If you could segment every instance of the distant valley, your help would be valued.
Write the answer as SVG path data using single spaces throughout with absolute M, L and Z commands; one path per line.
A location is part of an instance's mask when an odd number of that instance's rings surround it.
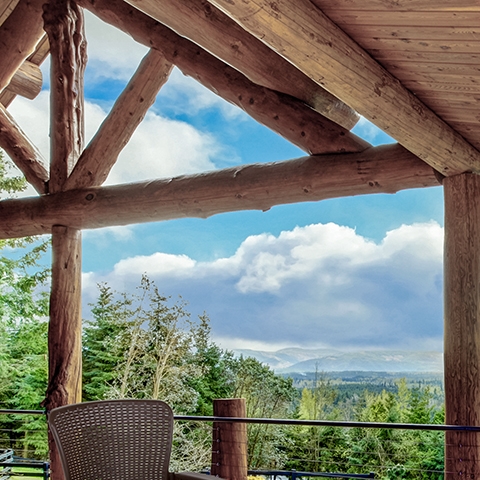
M 434 373 L 443 373 L 443 353 L 434 351 L 407 351 L 393 350 L 371 351 L 360 351 L 348 352 L 330 349 L 317 349 L 285 348 L 273 352 L 245 349 L 234 349 L 235 356 L 253 357 L 270 366 L 277 373 L 289 373 L 326 372 L 355 371 L 383 372 L 392 373 L 398 372 L 413 373 L 427 372 Z

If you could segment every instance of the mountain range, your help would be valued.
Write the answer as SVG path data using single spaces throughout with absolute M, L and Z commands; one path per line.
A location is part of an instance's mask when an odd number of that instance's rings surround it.
M 347 352 L 329 349 L 284 348 L 276 351 L 265 351 L 245 349 L 235 349 L 234 352 L 237 356 L 252 357 L 268 365 L 277 373 L 294 373 L 344 371 L 400 372 L 422 372 L 441 373 L 443 369 L 443 353 L 435 351 L 405 351 L 397 350 L 351 351 Z

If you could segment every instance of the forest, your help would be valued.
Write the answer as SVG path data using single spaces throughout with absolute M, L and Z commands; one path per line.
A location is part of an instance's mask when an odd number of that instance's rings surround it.
M 208 314 L 192 319 L 186 300 L 165 297 L 148 277 L 143 276 L 135 293 L 116 292 L 107 284 L 98 284 L 98 298 L 91 308 L 91 318 L 85 319 L 83 334 L 83 397 L 84 401 L 111 398 L 144 398 L 161 399 L 170 404 L 177 415 L 212 415 L 212 401 L 216 398 L 246 398 L 248 417 L 290 419 L 443 424 L 444 418 L 441 388 L 427 384 L 411 384 L 404 378 L 393 380 L 382 388 L 373 388 L 370 383 L 356 383 L 354 388 L 344 388 L 347 382 L 338 382 L 318 371 L 301 385 L 292 378 L 278 375 L 268 366 L 252 358 L 234 356 L 232 352 L 221 348 L 212 341 Z M 375 473 L 375 478 L 442 479 L 444 433 L 431 431 L 272 425 L 253 424 L 248 426 L 248 463 L 251 470 L 293 470 L 311 472 Z M 0 401 L 3 409 L 41 410 L 47 384 L 48 359 L 47 354 L 49 267 L 45 265 L 49 247 L 48 240 L 29 238 L 17 241 L 0 241 Z M 0 416 L 2 448 L 14 448 L 17 455 L 28 458 L 47 458 L 45 415 L 4 414 Z M 198 422 L 176 422 L 171 470 L 208 470 L 210 465 L 211 424 Z M 11 196 L 24 188 L 23 180 L 8 174 L 8 161 L 0 159 L 0 189 Z

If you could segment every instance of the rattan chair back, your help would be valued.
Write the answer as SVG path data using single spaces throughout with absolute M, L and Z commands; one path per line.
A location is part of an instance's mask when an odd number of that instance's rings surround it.
M 157 400 L 108 400 L 104 401 L 87 402 L 55 408 L 49 414 L 49 426 L 58 449 L 65 475 L 65 480 L 168 480 L 168 473 L 173 433 L 173 414 L 171 408 L 164 402 Z

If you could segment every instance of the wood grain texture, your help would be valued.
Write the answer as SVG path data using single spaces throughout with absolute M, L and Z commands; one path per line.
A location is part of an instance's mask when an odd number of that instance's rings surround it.
M 360 153 L 313 156 L 279 163 L 246 165 L 202 174 L 132 184 L 68 191 L 37 198 L 6 200 L 0 202 L 0 238 L 11 238 L 50 232 L 51 225 L 59 224 L 67 225 L 77 229 L 87 229 L 190 217 L 205 218 L 218 213 L 245 210 L 267 210 L 276 205 L 374 193 L 394 193 L 402 189 L 435 186 L 440 185 L 432 168 L 397 144 L 379 147 L 373 147 Z
M 480 243 L 480 176 L 473 174 L 464 174 L 444 179 L 443 183 L 445 200 L 445 233 L 444 278 L 445 313 L 444 346 L 446 424 L 457 425 L 480 425 Z M 445 462 L 446 478 L 480 478 L 480 434 L 472 432 L 446 432 Z
M 47 193 L 47 183 L 49 179 L 49 173 L 47 167 L 47 163 L 38 150 L 29 140 L 10 114 L 0 104 L 0 145 L 24 175 L 27 181 L 35 188 L 38 193 L 43 194 Z
M 28 57 L 26 61 L 38 66 L 40 66 L 49 54 L 49 46 L 48 39 L 46 34 L 44 34 L 40 41 L 37 44 L 33 53 Z M 0 94 L 0 102 L 3 106 L 8 107 L 15 98 L 17 94 L 11 89 L 9 84 Z
M 18 0 L 1 0 L 0 3 L 0 24 L 1 26 L 14 9 L 18 3 L 20 1 Z
M 81 402 L 82 356 L 81 280 L 81 231 L 58 225 L 52 228 L 52 279 L 50 301 L 50 317 L 48 337 L 49 367 L 49 381 L 45 399 L 43 405 L 48 411 L 59 406 Z M 50 466 L 52 480 L 63 480 L 64 476 L 60 461 L 53 437 L 49 433 Z
M 342 31 L 308 0 L 295 1 L 279 0 L 273 3 L 266 0 L 251 0 L 247 2 L 240 0 L 211 0 L 212 4 L 218 7 L 251 33 L 259 38 L 314 80 L 367 118 L 441 173 L 448 176 L 468 171 L 480 172 L 480 153 L 444 122 Z
M 101 185 L 106 179 L 118 156 L 128 142 L 150 107 L 154 102 L 158 92 L 168 79 L 173 65 L 167 61 L 161 52 L 154 50 L 150 50 L 141 63 L 135 74 L 117 100 L 96 134 L 80 157 L 64 187 L 66 189 L 78 188 Z
M 164 0 L 160 2 L 153 0 L 128 0 L 130 4 L 171 28 L 180 35 L 191 40 L 242 73 L 254 83 L 299 99 L 328 118 L 349 130 L 357 123 L 359 117 L 351 108 L 326 91 L 287 61 L 267 47 L 263 42 L 250 35 L 215 7 L 205 0 Z
M 139 42 L 162 51 L 168 60 L 175 64 L 184 74 L 196 79 L 200 83 L 229 102 L 240 107 L 253 118 L 282 136 L 310 154 L 362 151 L 369 146 L 366 142 L 317 112 L 301 101 L 292 97 L 255 84 L 238 71 L 230 67 L 190 41 L 181 37 L 171 30 L 121 0 L 80 0 L 79 4 L 88 9 L 105 21 L 126 32 Z
M 238 422 L 213 422 L 212 437 L 213 441 L 212 448 L 212 458 L 211 475 L 230 480 L 246 480 L 248 472 L 247 455 L 248 457 L 247 445 L 248 441 L 247 432 L 247 424 Z M 215 399 L 213 402 L 213 414 L 217 417 L 235 417 L 246 418 L 246 402 L 244 398 L 236 399 Z
M 7 88 L 13 92 L 13 93 L 33 100 L 40 92 L 42 87 L 43 79 L 42 73 L 38 65 L 26 60 L 20 67 L 12 78 Z
M 341 10 L 365 10 L 375 12 L 388 12 L 391 14 L 400 11 L 409 12 L 413 12 L 418 15 L 422 11 L 425 16 L 433 12 L 480 12 L 480 7 L 476 2 L 469 0 L 442 0 L 433 2 L 430 0 L 339 0 L 311 0 L 315 4 L 320 8 L 325 8 Z
M 42 6 L 45 0 L 20 0 L 14 9 L 0 27 L 0 50 L 2 53 L 0 57 L 0 92 L 9 84 L 15 73 L 26 59 L 34 50 L 36 45 L 43 35 Z
M 399 10 L 392 11 L 382 10 L 358 10 L 364 5 L 363 2 L 342 9 L 327 0 L 315 0 L 314 3 L 336 23 L 339 25 L 355 25 L 402 26 L 408 25 L 412 27 L 427 27 L 431 26 L 436 27 L 442 26 L 449 27 L 453 25 L 457 27 L 468 27 L 478 24 L 478 12 L 458 9 L 447 11 L 432 11 L 426 12 Z M 367 8 L 373 8 L 367 4 Z
M 51 124 L 50 128 L 51 136 L 51 154 L 49 191 L 53 193 L 62 190 L 66 181 L 83 149 L 84 133 L 84 107 L 83 76 L 86 63 L 86 43 L 85 39 L 83 14 L 74 1 L 52 0 L 44 6 L 45 30 L 48 34 L 51 54 Z

